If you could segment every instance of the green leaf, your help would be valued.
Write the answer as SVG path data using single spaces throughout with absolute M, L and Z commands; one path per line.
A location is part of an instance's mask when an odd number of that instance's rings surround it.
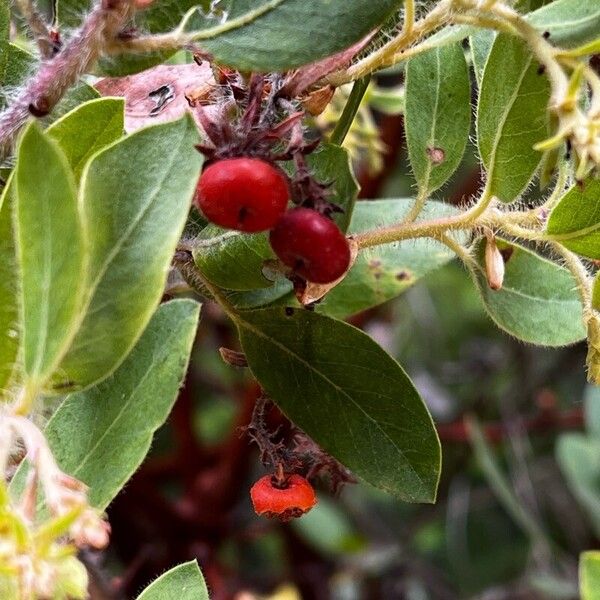
M 600 259 L 600 180 L 590 178 L 583 183 L 575 185 L 566 193 L 552 212 L 547 223 L 546 232 L 553 240 L 558 241 L 567 248 L 583 256 L 594 259 Z
M 230 0 L 219 3 L 218 7 L 226 19 L 206 19 L 199 14 L 187 24 L 197 28 L 195 38 L 205 50 L 215 57 L 215 61 L 245 71 L 285 71 L 315 61 L 349 47 L 386 20 L 402 4 L 401 0 L 380 0 L 374 4 L 371 0 L 353 0 L 352 4 L 328 1 L 315 6 L 305 0 Z
M 478 105 L 477 124 L 478 143 L 481 157 L 487 172 L 487 191 L 507 203 L 514 201 L 527 187 L 541 162 L 542 154 L 534 150 L 533 146 L 548 136 L 548 118 L 546 110 L 550 95 L 549 84 L 546 77 L 538 73 L 538 66 L 524 41 L 512 35 L 499 34 L 494 43 L 484 70 Z
M 137 600 L 210 600 L 204 579 L 196 561 L 194 560 L 171 569 L 156 580 L 150 585 L 138 596 Z
M 492 47 L 496 37 L 496 31 L 482 29 L 476 31 L 470 38 L 470 47 L 474 72 L 476 77 L 477 85 L 481 86 L 484 69 Z
M 413 502 L 434 502 L 440 470 L 440 446 L 434 426 L 426 407 L 402 367 L 364 333 L 345 323 L 302 309 L 275 308 L 241 313 L 235 316 L 243 349 L 253 373 L 267 393 L 296 425 L 302 429 L 327 451 L 366 481 L 405 500 Z
M 600 440 L 600 386 L 588 385 L 585 390 L 584 397 L 585 417 L 586 429 L 590 436 L 594 437 Z
M 581 600 L 600 600 L 600 551 L 587 551 L 580 555 L 579 575 Z
M 152 318 L 142 336 L 119 368 L 107 379 L 93 388 L 69 395 L 56 411 L 48 423 L 45 434 L 55 457 L 63 471 L 89 485 L 89 497 L 92 505 L 103 511 L 139 466 L 148 452 L 154 432 L 164 423 L 172 407 L 185 374 L 198 320 L 200 306 L 192 300 L 175 300 L 160 306 Z
M 203 36 L 202 47 L 215 56 L 217 61 L 245 71 L 276 71 L 287 70 L 325 57 L 349 47 L 386 20 L 403 3 L 399 0 L 380 0 L 375 3 L 370 0 L 354 0 L 351 4 L 336 2 L 322 2 L 316 7 L 304 0 L 245 0 L 238 2 L 231 0 L 226 4 L 229 9 L 229 20 L 221 27 L 222 33 L 217 26 L 210 36 Z M 238 26 L 231 27 L 237 20 Z
M 10 28 L 10 3 L 6 0 L 0 0 L 0 73 L 4 72 L 8 59 L 8 51 Z
M 22 338 L 24 371 L 34 385 L 42 385 L 58 365 L 69 347 L 81 318 L 81 310 L 86 289 L 86 271 L 88 255 L 88 246 L 80 207 L 78 203 L 74 179 L 66 159 L 57 145 L 33 122 L 25 131 L 20 141 L 15 172 L 16 198 L 16 241 L 22 280 Z
M 194 258 L 197 265 L 207 279 L 214 284 L 225 289 L 244 291 L 270 287 L 274 284 L 263 275 L 263 264 L 265 260 L 275 258 L 268 241 L 268 233 L 247 234 L 225 230 L 213 225 L 209 226 L 203 229 L 194 245 Z
M 427 196 L 442 186 L 457 169 L 462 159 L 469 136 L 471 115 L 469 72 L 461 44 L 453 44 L 431 50 L 409 60 L 406 75 L 406 103 L 405 116 L 406 132 L 410 162 L 422 196 Z
M 19 347 L 19 335 L 20 329 L 19 318 L 20 314 L 19 299 L 19 277 L 14 239 L 12 213 L 14 206 L 14 185 L 11 178 L 5 187 L 0 198 L 0 398 L 8 390 L 15 371 Z
M 69 89 L 52 111 L 49 116 L 44 119 L 44 122 L 50 123 L 62 117 L 80 105 L 91 100 L 100 98 L 100 94 L 93 87 L 82 81 L 80 81 Z
M 600 0 L 556 0 L 528 15 L 527 20 L 540 31 L 548 31 L 550 35 L 550 41 L 556 46 L 570 48 L 597 38 L 600 30 Z
M 316 311 L 338 318 L 344 318 L 382 303 L 399 295 L 428 273 L 450 261 L 455 256 L 446 246 L 432 239 L 422 238 L 363 249 L 359 254 L 355 263 L 343 281 L 330 291 L 316 307 Z M 353 235 L 402 221 L 411 208 L 413 199 L 386 199 L 373 201 L 360 201 L 356 205 L 350 230 Z M 455 214 L 457 209 L 439 202 L 428 202 L 417 221 L 432 219 Z
M 152 33 L 166 32 L 176 27 L 188 10 L 195 6 L 203 6 L 208 9 L 209 0 L 163 0 L 153 3 L 147 8 L 135 15 L 136 26 Z M 77 27 L 81 22 L 83 17 L 93 4 L 92 0 L 59 0 L 56 2 L 57 22 L 61 27 Z
M 489 288 L 485 274 L 484 257 L 484 242 L 479 243 L 477 251 L 479 267 L 474 274 L 485 306 L 491 317 L 500 328 L 519 339 L 526 342 L 543 346 L 561 346 L 574 343 L 586 337 L 582 307 L 575 280 L 569 271 L 523 247 L 498 240 L 499 247 L 505 258 L 506 268 L 503 286 L 499 291 L 494 291 Z
M 87 164 L 82 177 L 82 194 L 84 214 L 89 229 L 91 258 L 88 270 L 90 292 L 86 316 L 70 350 L 61 366 L 61 377 L 55 379 L 55 388 L 61 389 L 87 386 L 109 375 L 123 360 L 146 326 L 160 299 L 172 256 L 184 226 L 201 165 L 201 157 L 193 148 L 199 134 L 190 116 L 181 120 L 140 130 L 101 151 Z
M 35 59 L 32 55 L 13 44 L 9 43 L 5 49 L 6 55 L 6 61 L 0 61 L 0 108 L 4 106 L 7 102 L 6 91 L 21 85 L 33 69 L 35 63 Z
M 332 184 L 330 188 L 331 194 L 327 199 L 340 207 L 343 212 L 334 214 L 333 218 L 342 231 L 346 232 L 350 224 L 359 189 L 352 167 L 350 155 L 346 149 L 333 144 L 324 143 L 320 145 L 319 150 L 307 156 L 307 162 L 312 173 L 318 181 Z
M 600 440 L 587 437 L 581 434 L 569 433 L 560 436 L 556 449 L 556 455 L 558 463 L 569 485 L 570 489 L 586 512 L 593 526 L 596 535 L 600 535 Z
M 343 281 L 330 291 L 316 307 L 316 311 L 338 318 L 344 318 L 389 300 L 399 295 L 428 273 L 450 261 L 455 256 L 446 246 L 432 239 L 422 238 L 413 240 L 364 249 L 359 254 L 353 266 Z M 258 251 L 259 243 L 257 239 L 251 246 L 251 251 L 236 253 L 231 256 L 221 256 L 223 269 L 216 271 L 217 260 L 207 262 L 210 268 L 207 275 L 212 282 L 221 285 L 243 268 L 247 273 L 249 284 L 252 280 L 255 290 L 231 293 L 227 298 L 239 309 L 250 309 L 290 300 L 291 285 L 288 281 L 277 280 L 271 287 L 259 289 L 257 284 L 266 282 L 261 270 L 262 260 Z M 387 199 L 357 202 L 349 232 L 355 234 L 402 221 L 412 206 L 414 199 Z M 456 214 L 456 209 L 442 203 L 433 201 L 426 204 L 418 220 L 430 219 Z M 268 250 L 265 236 L 264 241 L 265 257 Z M 251 236 L 244 236 L 247 242 Z
M 48 128 L 47 132 L 61 147 L 77 180 L 80 179 L 84 166 L 90 157 L 101 149 L 117 140 L 124 134 L 124 98 L 102 98 L 89 101 L 79 106 L 61 118 Z

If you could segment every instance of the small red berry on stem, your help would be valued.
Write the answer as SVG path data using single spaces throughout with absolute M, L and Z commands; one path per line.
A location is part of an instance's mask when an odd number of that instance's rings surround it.
M 282 262 L 293 269 L 297 274 L 311 282 L 324 284 L 333 282 L 344 274 L 350 265 L 351 255 L 349 244 L 344 235 L 333 221 L 314 210 L 300 207 L 288 211 L 278 222 L 270 234 L 270 242 L 274 251 Z
M 198 183 L 194 202 L 208 220 L 222 227 L 248 232 L 255 232 L 267 230 L 273 227 L 285 211 L 290 197 L 288 182 L 283 172 L 269 163 L 260 159 L 242 157 L 217 161 L 206 168 L 203 172 Z
M 302 476 L 294 474 L 284 477 L 280 484 L 276 475 L 267 475 L 258 480 L 250 490 L 251 499 L 256 513 L 269 518 L 277 518 L 284 521 L 299 517 L 309 511 L 317 502 L 315 492 L 311 484 Z

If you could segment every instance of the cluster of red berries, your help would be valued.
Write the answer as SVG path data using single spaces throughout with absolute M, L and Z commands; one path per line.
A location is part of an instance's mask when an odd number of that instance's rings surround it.
M 284 476 L 281 483 L 276 475 L 267 475 L 258 480 L 251 489 L 250 493 L 255 512 L 259 515 L 271 518 L 276 518 L 282 521 L 287 521 L 301 516 L 313 508 L 317 502 L 315 491 L 306 478 L 296 474 Z
M 273 164 L 257 158 L 240 157 L 219 160 L 209 165 L 203 172 L 198 183 L 195 204 L 208 220 L 222 227 L 251 233 L 270 230 L 270 243 L 277 257 L 297 275 L 311 282 L 323 284 L 330 283 L 341 277 L 349 267 L 351 257 L 348 241 L 334 222 L 329 218 L 310 208 L 298 207 L 287 210 L 290 199 L 290 189 L 286 175 Z

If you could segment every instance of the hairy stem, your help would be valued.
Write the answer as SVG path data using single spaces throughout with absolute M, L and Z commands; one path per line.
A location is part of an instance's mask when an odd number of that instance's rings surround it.
M 71 86 L 75 84 L 81 75 L 86 72 L 104 51 L 109 40 L 113 39 L 134 11 L 134 0 L 98 0 L 81 27 L 68 42 L 60 53 L 51 60 L 43 61 L 37 73 L 29 80 L 20 94 L 10 106 L 0 114 L 0 159 L 7 156 L 19 131 L 31 115 L 38 117 L 47 115 L 56 105 Z

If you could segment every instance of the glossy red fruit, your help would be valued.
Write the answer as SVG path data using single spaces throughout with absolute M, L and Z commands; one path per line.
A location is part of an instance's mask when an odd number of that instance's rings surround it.
M 291 475 L 287 477 L 284 486 L 279 487 L 274 476 L 266 475 L 256 482 L 250 490 L 251 499 L 256 513 L 269 518 L 277 518 L 283 521 L 298 517 L 309 511 L 317 502 L 315 492 L 311 484 L 303 477 L 299 475 Z
M 243 157 L 217 161 L 206 168 L 203 172 L 198 183 L 194 202 L 208 220 L 222 227 L 248 232 L 264 231 L 273 227 L 286 209 L 290 195 L 289 188 L 285 175 L 279 169 L 260 159 Z
M 278 222 L 270 234 L 270 242 L 274 251 L 282 262 L 293 269 L 296 273 L 311 282 L 318 283 L 331 283 L 343 275 L 349 267 L 350 259 L 350 249 L 347 239 L 333 221 L 311 209 L 303 208 L 296 208 L 287 212 Z

